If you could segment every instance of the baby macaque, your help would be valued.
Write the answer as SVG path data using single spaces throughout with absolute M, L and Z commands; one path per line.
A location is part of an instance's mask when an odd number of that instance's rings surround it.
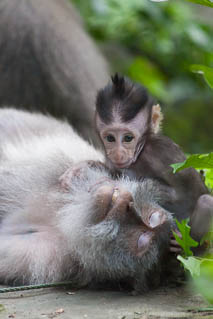
M 0 282 L 14 284 L 31 284 L 71 280 L 74 286 L 80 287 L 108 281 L 128 283 L 134 291 L 141 292 L 158 283 L 162 272 L 163 258 L 168 254 L 169 239 L 172 220 L 171 214 L 160 206 L 161 194 L 158 189 L 158 184 L 148 179 L 141 182 L 131 181 L 127 178 L 113 180 L 108 171 L 103 166 L 99 165 L 102 160 L 102 154 L 77 135 L 68 124 L 40 114 L 32 114 L 11 109 L 0 110 L 0 244 Z
M 208 231 L 211 220 L 213 216 L 213 197 L 208 194 L 208 190 L 204 184 L 201 177 L 193 168 L 189 168 L 174 174 L 170 165 L 177 162 L 181 162 L 185 160 L 185 156 L 177 144 L 167 137 L 160 134 L 160 128 L 163 117 L 159 105 L 155 105 L 153 100 L 145 88 L 137 84 L 132 83 L 129 79 L 116 75 L 112 77 L 112 82 L 98 92 L 96 104 L 96 114 L 95 119 L 97 132 L 104 146 L 106 157 L 106 165 L 117 173 L 129 177 L 130 179 L 143 180 L 143 178 L 151 178 L 160 182 L 160 187 L 167 195 L 163 207 L 171 212 L 179 220 L 189 217 L 192 229 L 191 233 L 196 240 L 200 240 L 203 235 Z

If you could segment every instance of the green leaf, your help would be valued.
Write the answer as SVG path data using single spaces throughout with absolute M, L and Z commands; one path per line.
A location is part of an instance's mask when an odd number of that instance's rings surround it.
M 177 259 L 183 264 L 184 268 L 188 270 L 190 273 L 192 277 L 199 276 L 200 274 L 200 268 L 202 261 L 202 260 L 195 257 L 191 257 L 185 258 L 179 255 L 178 254 Z
M 211 0 L 187 0 L 187 1 L 197 4 L 206 6 L 211 7 L 213 8 L 213 1 Z
M 173 168 L 173 172 L 175 173 L 181 170 L 189 167 L 193 167 L 197 169 L 213 169 L 213 152 L 212 152 L 208 154 L 194 154 L 188 157 L 184 162 L 180 163 L 173 164 L 171 165 Z
M 213 89 L 213 68 L 208 67 L 203 65 L 191 65 L 190 68 L 191 71 L 195 73 L 202 74 L 207 83 L 210 87 L 211 88 Z M 213 6 L 213 3 L 212 4 Z
M 180 238 L 174 231 L 173 234 L 176 240 L 183 250 L 186 257 L 188 256 L 192 256 L 193 254 L 191 250 L 189 249 L 192 247 L 196 247 L 198 246 L 198 242 L 197 242 L 191 238 L 190 234 L 190 230 L 191 228 L 188 224 L 188 219 L 186 219 L 179 222 L 177 219 L 176 222 L 177 226 L 181 234 L 182 238 Z
M 207 258 L 192 257 L 184 258 L 181 256 L 177 256 L 177 259 L 183 264 L 184 268 L 185 269 L 189 271 L 193 279 L 193 281 L 194 285 L 197 290 L 206 300 L 212 304 L 213 304 L 213 256 L 210 256 Z M 213 310 L 213 308 L 210 308 L 210 310 Z
M 187 1 L 197 4 L 207 6 L 209 7 L 213 7 L 213 1 L 211 0 L 187 0 Z M 149 1 L 156 2 L 163 2 L 168 0 L 151 0 Z
M 205 172 L 205 182 L 207 186 L 208 187 L 212 189 L 213 189 L 213 169 L 206 169 Z

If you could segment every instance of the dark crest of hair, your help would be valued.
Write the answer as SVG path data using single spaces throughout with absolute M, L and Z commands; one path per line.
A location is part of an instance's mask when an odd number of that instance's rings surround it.
M 107 124 L 111 123 L 113 120 L 113 111 L 117 112 L 121 118 L 123 122 L 128 122 L 132 120 L 138 113 L 140 111 L 145 108 L 149 108 L 150 110 L 154 102 L 153 98 L 149 95 L 146 89 L 142 86 L 138 84 L 132 82 L 128 79 L 120 76 L 116 73 L 115 75 L 111 77 L 111 82 L 105 87 L 98 92 L 96 102 L 96 110 L 103 122 Z
M 124 77 L 119 77 L 119 76 L 117 73 L 113 76 L 111 76 L 111 79 L 114 86 L 114 89 L 116 94 L 122 96 L 125 92 L 125 82 Z

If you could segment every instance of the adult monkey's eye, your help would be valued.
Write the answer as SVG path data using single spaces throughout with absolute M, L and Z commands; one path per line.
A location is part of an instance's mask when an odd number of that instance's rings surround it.
M 129 143 L 127 142 L 131 142 L 134 138 L 134 136 L 130 135 L 125 135 L 123 139 L 123 141 Z
M 114 136 L 110 134 L 111 135 L 108 135 L 105 137 L 108 142 L 115 142 L 115 137 Z

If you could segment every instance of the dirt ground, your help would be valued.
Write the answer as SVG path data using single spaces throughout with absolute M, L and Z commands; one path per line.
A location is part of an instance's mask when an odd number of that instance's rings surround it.
M 173 318 L 209 318 L 213 319 L 213 314 L 203 313 L 197 313 L 189 312 L 188 309 L 194 309 L 200 307 L 206 307 L 207 305 L 199 295 L 193 295 L 184 287 L 176 288 L 163 288 L 156 290 L 144 295 L 136 296 L 132 296 L 126 292 L 108 291 L 82 290 L 74 291 L 66 288 L 52 288 L 19 292 L 0 294 L 0 318 L 31 319 L 51 318 L 62 319 L 103 319 L 107 318 L 114 319 L 142 319 Z

